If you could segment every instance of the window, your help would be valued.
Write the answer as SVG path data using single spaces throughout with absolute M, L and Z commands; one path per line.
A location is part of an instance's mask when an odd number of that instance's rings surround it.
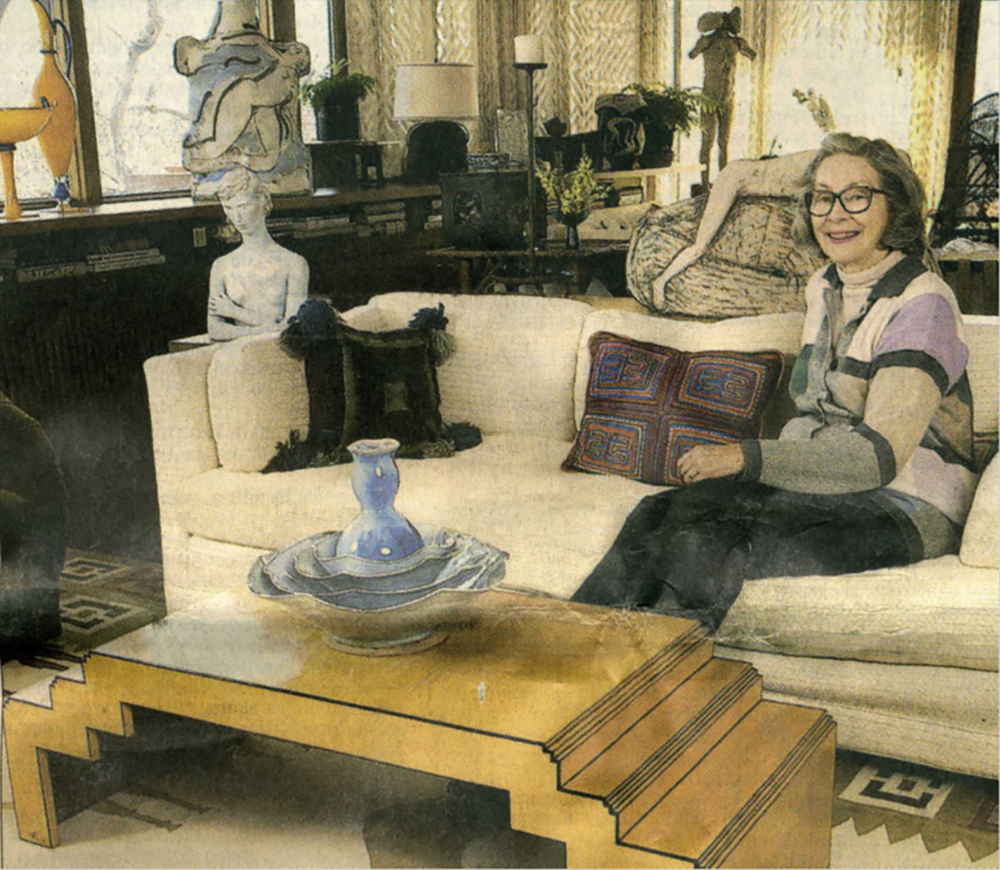
M 328 0 L 296 0 L 295 7 L 296 40 L 309 46 L 311 57 L 311 75 L 315 75 L 323 71 L 331 62 L 330 30 L 328 8 Z M 316 128 L 314 115 L 307 103 L 302 106 L 302 132 L 304 141 L 316 140 Z
M 536 78 L 537 123 L 559 115 L 574 133 L 592 130 L 594 97 L 638 80 L 701 86 L 705 61 L 687 57 L 700 35 L 696 24 L 702 13 L 732 10 L 732 0 L 520 0 L 516 3 L 475 0 L 258 0 L 262 23 L 273 21 L 276 29 L 295 25 L 297 39 L 310 47 L 314 75 L 331 61 L 333 35 L 356 69 L 377 77 L 376 91 L 362 103 L 363 135 L 387 144 L 404 138 L 407 127 L 392 118 L 395 67 L 402 62 L 437 60 L 474 63 L 480 72 L 480 118 L 470 126 L 475 147 L 489 147 L 495 143 L 498 110 L 524 109 L 524 76 L 512 69 L 514 34 L 542 33 L 551 65 Z M 949 105 L 958 2 L 911 2 L 907 0 L 757 0 L 743 4 L 742 36 L 758 54 L 756 60 L 738 57 L 730 159 L 788 152 L 815 147 L 824 133 L 808 103 L 795 97 L 793 90 L 827 101 L 837 129 L 881 136 L 907 148 L 934 201 L 943 175 L 947 125 L 939 123 Z M 187 191 L 191 179 L 182 167 L 181 143 L 189 125 L 189 81 L 173 70 L 173 44 L 182 36 L 206 37 L 216 10 L 212 0 L 0 0 L 0 104 L 31 104 L 31 86 L 40 67 L 35 1 L 84 16 L 90 70 L 76 69 L 91 83 L 96 141 L 82 143 L 86 166 L 100 165 L 102 195 L 116 197 Z M 998 0 L 982 0 L 976 97 L 998 89 Z M 54 182 L 36 141 L 19 144 L 15 167 L 21 198 L 50 197 Z M 700 138 L 697 130 L 681 144 L 681 161 L 694 160 Z M 313 112 L 305 106 L 301 113 L 304 139 L 315 138 Z M 387 146 L 382 158 L 389 174 L 399 163 Z
M 190 189 L 190 174 L 181 167 L 181 143 L 188 128 L 188 80 L 173 69 L 173 43 L 186 34 L 202 39 L 210 32 L 215 6 L 202 0 L 130 0 L 126 3 L 98 0 L 86 4 L 85 14 L 102 189 L 105 196 L 126 195 Z
M 974 100 L 978 100 L 1000 89 L 1000 45 L 997 38 L 1000 31 L 1000 0 L 984 0 L 981 5 L 976 64 L 976 75 Z

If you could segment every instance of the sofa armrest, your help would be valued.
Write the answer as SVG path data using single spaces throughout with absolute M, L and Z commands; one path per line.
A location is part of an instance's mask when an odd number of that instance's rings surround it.
M 157 483 L 161 499 L 181 481 L 220 466 L 210 419 L 207 386 L 208 368 L 218 346 L 203 348 L 149 358 L 144 364 L 149 400 Z

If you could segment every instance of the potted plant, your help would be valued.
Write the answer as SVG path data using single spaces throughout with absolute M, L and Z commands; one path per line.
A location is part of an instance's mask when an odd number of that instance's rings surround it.
M 633 82 L 624 89 L 624 93 L 635 93 L 642 97 L 646 105 L 640 114 L 646 139 L 640 159 L 645 168 L 669 166 L 673 158 L 673 142 L 675 131 L 687 135 L 699 120 L 702 111 L 718 111 L 719 103 L 695 88 L 682 89 L 658 83 L 645 84 Z
M 329 64 L 325 69 L 302 84 L 300 88 L 300 100 L 310 104 L 316 117 L 317 136 L 320 140 L 355 141 L 360 139 L 359 101 L 373 90 L 376 83 L 376 79 L 361 72 L 348 72 L 348 61 L 341 60 Z

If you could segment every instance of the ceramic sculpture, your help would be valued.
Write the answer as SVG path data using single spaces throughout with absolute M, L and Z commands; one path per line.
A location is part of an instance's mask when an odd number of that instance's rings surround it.
M 214 260 L 210 273 L 207 330 L 212 340 L 226 340 L 249 334 L 274 331 L 286 324 L 308 297 L 309 267 L 304 257 L 277 244 L 268 231 L 266 217 L 272 207 L 270 195 L 258 177 L 244 168 L 237 168 L 225 174 L 218 185 L 218 191 L 225 213 L 242 238 L 241 247 Z
M 352 485 L 362 512 L 344 531 L 316 534 L 277 552 L 257 559 L 248 576 L 249 589 L 258 596 L 277 600 L 303 613 L 325 631 L 328 642 L 339 649 L 366 654 L 397 654 L 417 651 L 443 641 L 450 629 L 474 621 L 474 593 L 487 590 L 503 578 L 507 554 L 466 534 L 427 525 L 413 525 L 393 508 L 400 477 L 394 456 L 400 444 L 391 438 L 356 441 L 348 448 L 354 458 Z
M 702 137 L 699 161 L 705 167 L 702 172 L 702 184 L 708 189 L 709 165 L 713 141 L 717 137 L 718 146 L 717 159 L 720 172 L 728 163 L 728 144 L 732 127 L 735 99 L 735 75 L 737 58 L 741 54 L 754 61 L 756 53 L 739 34 L 741 29 L 741 12 L 737 6 L 730 12 L 708 12 L 700 16 L 697 23 L 698 30 L 702 33 L 688 57 L 693 59 L 701 55 L 704 63 L 704 78 L 703 93 L 718 102 L 720 109 L 716 112 L 702 112 Z
M 33 87 L 33 97 L 37 105 L 51 107 L 51 115 L 48 123 L 38 135 L 39 144 L 55 180 L 54 197 L 64 207 L 70 200 L 68 173 L 75 142 L 77 123 L 77 105 L 75 92 L 67 77 L 71 64 L 72 48 L 68 31 L 62 21 L 51 18 L 40 0 L 32 0 L 39 24 L 41 52 L 43 63 Z M 55 35 L 57 27 L 63 32 L 67 51 L 66 71 L 61 70 L 56 62 Z
M 193 193 L 196 198 L 212 197 L 224 171 L 241 165 L 259 174 L 274 194 L 308 194 L 312 188 L 308 153 L 302 140 L 297 100 L 300 78 L 310 72 L 310 48 L 299 42 L 271 42 L 260 32 L 254 0 L 220 0 L 210 33 L 203 41 L 187 35 L 174 44 L 174 69 L 190 79 L 190 105 L 191 126 L 183 142 L 183 166 L 193 174 Z

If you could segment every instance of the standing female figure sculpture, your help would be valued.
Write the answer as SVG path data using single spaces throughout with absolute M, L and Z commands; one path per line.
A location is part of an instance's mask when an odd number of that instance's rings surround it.
M 703 164 L 702 182 L 707 191 L 708 185 L 710 157 L 714 138 L 718 137 L 717 165 L 721 171 L 728 163 L 728 146 L 732 125 L 735 100 L 735 75 L 737 58 L 741 54 L 754 61 L 756 53 L 739 34 L 741 27 L 741 10 L 737 7 L 730 12 L 708 12 L 699 17 L 697 25 L 702 34 L 688 56 L 693 59 L 702 54 L 704 65 L 704 80 L 703 93 L 719 103 L 718 111 L 702 111 L 702 137 L 699 162 Z
M 280 330 L 308 297 L 309 265 L 302 256 L 277 244 L 267 230 L 266 217 L 271 209 L 271 198 L 265 186 L 255 174 L 241 167 L 226 173 L 219 184 L 219 196 L 227 217 L 242 236 L 242 243 L 237 249 L 215 260 L 211 268 L 207 323 L 209 336 L 214 340 L 225 340 L 249 334 Z

